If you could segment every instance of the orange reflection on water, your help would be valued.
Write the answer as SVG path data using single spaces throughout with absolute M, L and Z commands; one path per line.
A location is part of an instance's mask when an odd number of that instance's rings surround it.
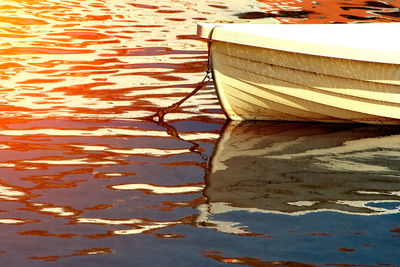
M 194 29 L 199 17 L 196 12 L 191 20 L 186 9 L 203 9 L 208 6 L 191 7 L 197 5 L 187 4 L 185 9 L 179 4 L 144 5 L 126 1 L 115 3 L 99 1 L 65 1 L 61 4 L 57 1 L 19 1 L 9 0 L 0 5 L 2 12 L 0 19 L 0 92 L 3 113 L 0 118 L 6 116 L 30 118 L 57 117 L 92 118 L 103 117 L 128 119 L 145 117 L 156 111 L 159 105 L 165 105 L 159 99 L 169 97 L 168 104 L 190 91 L 200 79 L 198 74 L 204 71 L 206 58 L 205 45 L 193 35 L 181 35 L 190 29 Z M 218 108 L 215 94 L 204 108 Z M 205 115 L 223 119 L 222 113 Z M 162 88 L 162 94 L 152 92 L 155 87 Z M 195 102 L 196 111 L 203 108 Z M 200 115 L 187 113 L 193 118 Z
M 256 0 L 261 3 L 260 8 L 282 22 L 287 23 L 339 23 L 362 22 L 389 22 L 400 21 L 400 14 L 399 10 L 400 6 L 400 1 L 376 1 L 354 0 L 330 0 L 314 1 L 310 0 L 287 2 L 289 1 L 263 0 Z
M 204 252 L 204 256 L 212 259 L 218 262 L 241 265 L 246 266 L 254 266 L 277 267 L 314 267 L 319 266 L 316 264 L 312 264 L 290 261 L 265 261 L 257 258 L 251 257 L 232 257 L 224 256 L 222 252 L 216 251 L 208 251 Z
M 142 212 L 172 214 L 186 208 L 192 209 L 206 200 L 201 196 L 203 188 L 204 163 L 200 151 L 205 151 L 204 146 L 197 147 L 198 153 L 192 151 L 193 141 L 198 141 L 208 144 L 213 144 L 219 135 L 211 131 L 182 131 L 181 135 L 191 141 L 186 141 L 168 133 L 162 127 L 151 122 L 141 122 L 135 126 L 132 122 L 114 121 L 107 120 L 28 120 L 3 123 L 0 132 L 0 191 L 1 213 L 0 226 L 19 227 L 10 231 L 13 240 L 44 240 L 29 255 L 29 260 L 58 261 L 79 256 L 101 255 L 114 253 L 115 249 L 111 246 L 107 249 L 76 249 L 76 247 L 88 247 L 87 240 L 96 240 L 100 243 L 108 242 L 110 238 L 129 236 L 146 235 L 166 239 L 184 238 L 184 236 L 173 228 L 182 225 L 189 226 L 193 225 L 193 216 L 179 215 L 172 219 L 168 218 L 155 219 L 141 215 Z M 75 246 L 63 248 L 60 244 L 69 242 Z M 193 181 L 184 181 L 189 176 L 200 176 Z M 188 170 L 194 167 L 199 174 L 192 174 Z M 54 250 L 44 248 L 54 246 Z
M 97 255 L 114 253 L 114 250 L 110 249 L 112 248 L 93 248 L 83 249 L 67 255 L 61 255 L 57 256 L 53 255 L 49 256 L 31 256 L 30 259 L 47 261 L 56 261 L 62 258 L 66 258 L 71 257 L 78 256 Z
M 169 106 L 192 90 L 203 77 L 207 59 L 206 44 L 198 40 L 194 35 L 197 22 L 220 19 L 222 14 L 234 19 L 239 11 L 252 9 L 247 1 L 235 0 L 224 6 L 220 1 L 182 1 L 160 0 L 150 3 L 133 0 L 107 1 L 99 0 L 65 1 L 1 0 L 0 6 L 0 231 L 4 247 L 0 253 L 19 263 L 13 266 L 24 266 L 36 261 L 56 261 L 77 266 L 83 262 L 72 258 L 93 259 L 92 255 L 124 255 L 143 250 L 150 251 L 167 240 L 181 240 L 198 232 L 234 237 L 272 239 L 267 233 L 258 233 L 238 221 L 219 219 L 219 215 L 230 208 L 229 203 L 211 203 L 203 194 L 209 159 L 225 118 L 220 109 L 212 86 L 206 87 L 175 111 L 165 116 L 165 123 L 148 122 L 144 119 L 161 107 Z M 317 6 L 310 1 L 294 4 L 277 1 L 259 1 L 261 10 L 278 13 L 273 16 L 284 22 L 349 21 L 356 18 L 337 14 L 342 14 L 363 17 L 379 15 L 379 21 L 394 15 L 395 9 L 382 2 L 379 8 L 365 2 L 353 1 L 353 5 L 326 1 Z M 228 263 L 257 264 L 269 263 L 255 258 L 218 256 L 205 253 L 205 257 Z M 341 11 L 321 19 L 317 13 Z M 358 8 L 358 4 L 370 8 L 372 13 L 365 9 Z M 399 232 L 392 226 L 393 234 Z M 394 0 L 390 5 L 399 6 Z M 163 242 L 140 242 L 154 240 Z

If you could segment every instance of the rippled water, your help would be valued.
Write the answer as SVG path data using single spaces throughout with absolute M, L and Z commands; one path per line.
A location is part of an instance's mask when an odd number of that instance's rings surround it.
M 166 115 L 164 122 L 156 122 L 146 118 L 159 108 L 170 105 L 192 91 L 203 77 L 206 66 L 206 44 L 195 37 L 196 23 L 208 20 L 272 18 L 288 23 L 334 22 L 399 21 L 400 1 L 229 1 L 156 0 L 151 2 L 131 0 L 108 1 L 98 0 L 64 1 L 0 0 L 0 260 L 9 266 L 201 266 L 235 264 L 254 266 L 304 266 L 349 264 L 346 266 L 400 266 L 400 189 L 397 185 L 400 174 L 400 129 L 388 127 L 272 123 L 240 124 L 226 123 L 211 83 L 177 109 Z

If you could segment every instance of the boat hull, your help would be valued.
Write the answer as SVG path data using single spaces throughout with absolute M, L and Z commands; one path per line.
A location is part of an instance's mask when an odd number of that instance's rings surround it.
M 211 63 L 213 74 L 214 82 L 221 105 L 227 117 L 233 120 L 270 120 L 303 121 L 338 122 L 343 123 L 350 122 L 380 124 L 400 124 L 400 64 L 372 62 L 350 59 L 329 57 L 291 52 L 243 44 L 212 40 L 210 46 Z

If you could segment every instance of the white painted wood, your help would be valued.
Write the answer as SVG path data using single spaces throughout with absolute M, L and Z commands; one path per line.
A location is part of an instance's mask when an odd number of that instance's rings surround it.
M 208 38 L 211 30 L 216 27 L 212 35 L 213 40 L 280 50 L 285 51 L 340 58 L 386 63 L 400 64 L 400 23 L 373 23 L 351 24 L 199 24 L 198 29 L 198 35 L 204 38 Z
M 350 24 L 338 25 L 219 25 L 213 31 L 210 49 L 214 81 L 221 105 L 228 117 L 234 120 L 279 120 L 300 121 L 357 122 L 379 124 L 400 124 L 400 44 L 395 42 L 399 37 L 391 32 L 400 28 L 400 23 L 388 23 L 389 34 L 386 38 L 378 29 L 384 29 L 385 24 L 355 25 Z M 199 36 L 208 37 L 213 25 L 199 26 Z M 374 29 L 382 39 L 374 42 Z M 362 35 L 364 40 L 355 40 Z M 364 35 L 369 36 L 369 43 Z M 339 38 L 341 33 L 345 40 Z M 306 33 L 301 35 L 301 29 Z M 357 26 L 361 26 L 359 32 Z

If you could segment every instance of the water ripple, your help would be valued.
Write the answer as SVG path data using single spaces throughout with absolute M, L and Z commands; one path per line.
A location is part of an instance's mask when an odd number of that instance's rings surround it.
M 251 215 L 268 213 L 264 208 L 255 206 L 256 198 L 243 207 L 237 207 L 229 200 L 247 196 L 251 185 L 238 179 L 237 174 L 230 176 L 240 181 L 234 186 L 221 185 L 226 201 L 215 200 L 211 190 L 223 179 L 212 179 L 210 163 L 213 157 L 214 168 L 228 166 L 216 160 L 222 155 L 215 147 L 225 120 L 215 95 L 213 84 L 209 84 L 159 122 L 147 119 L 162 107 L 166 107 L 186 96 L 203 79 L 207 61 L 207 44 L 195 36 L 196 24 L 203 21 L 230 20 L 248 16 L 271 17 L 286 23 L 370 21 L 398 20 L 398 1 L 348 1 L 344 4 L 337 1 L 302 1 L 288 2 L 263 0 L 253 1 L 232 0 L 229 4 L 219 1 L 155 0 L 151 2 L 135 0 L 64 0 L 1 0 L 0 5 L 0 237 L 3 241 L 0 256 L 11 266 L 42 266 L 43 262 L 78 266 L 88 263 L 93 265 L 186 266 L 195 263 L 205 267 L 216 262 L 261 264 L 286 263 L 278 259 L 272 263 L 262 257 L 280 255 L 294 244 L 302 244 L 301 234 L 285 228 L 289 223 L 274 226 L 275 219 L 246 221 Z M 299 166 L 290 166 L 300 160 L 323 155 L 313 166 L 327 171 L 343 173 L 358 169 L 361 174 L 374 169 L 376 174 L 381 174 L 385 186 L 398 174 L 396 139 L 387 135 L 380 139 L 353 141 L 353 131 L 345 131 L 350 137 L 339 132 L 339 137 L 344 137 L 345 144 L 328 149 L 317 145 L 324 140 L 311 136 L 317 148 L 269 155 L 269 160 L 285 166 L 285 170 L 295 169 L 297 173 L 305 173 Z M 394 186 L 384 191 L 355 183 L 352 194 L 364 200 L 337 198 L 325 205 L 355 210 L 367 210 L 379 214 L 397 215 L 399 192 Z M 285 207 L 292 210 L 316 210 L 322 199 L 292 197 Z M 343 235 L 344 230 L 336 235 L 314 229 L 314 235 L 308 232 L 305 247 L 316 241 Z M 243 151 L 238 151 L 234 167 L 252 167 L 251 157 L 241 158 Z M 390 221 L 390 226 L 377 234 L 383 239 L 387 233 L 390 239 L 399 232 L 398 226 Z M 354 240 L 346 237 L 340 240 L 341 254 L 349 250 L 348 240 Z M 259 184 L 252 189 L 266 198 L 265 186 Z M 372 159 L 381 159 L 382 154 L 390 164 L 372 164 Z M 273 148 L 303 144 L 299 139 L 295 143 L 288 142 Z M 297 246 L 295 255 L 307 255 L 301 246 Z M 302 226 L 300 215 L 293 228 Z M 316 192 L 310 181 L 308 192 Z M 246 132 L 260 132 L 261 127 Z M 268 125 L 268 130 L 280 126 Z M 348 220 L 341 218 L 339 226 Z M 374 185 L 380 181 L 368 180 Z

